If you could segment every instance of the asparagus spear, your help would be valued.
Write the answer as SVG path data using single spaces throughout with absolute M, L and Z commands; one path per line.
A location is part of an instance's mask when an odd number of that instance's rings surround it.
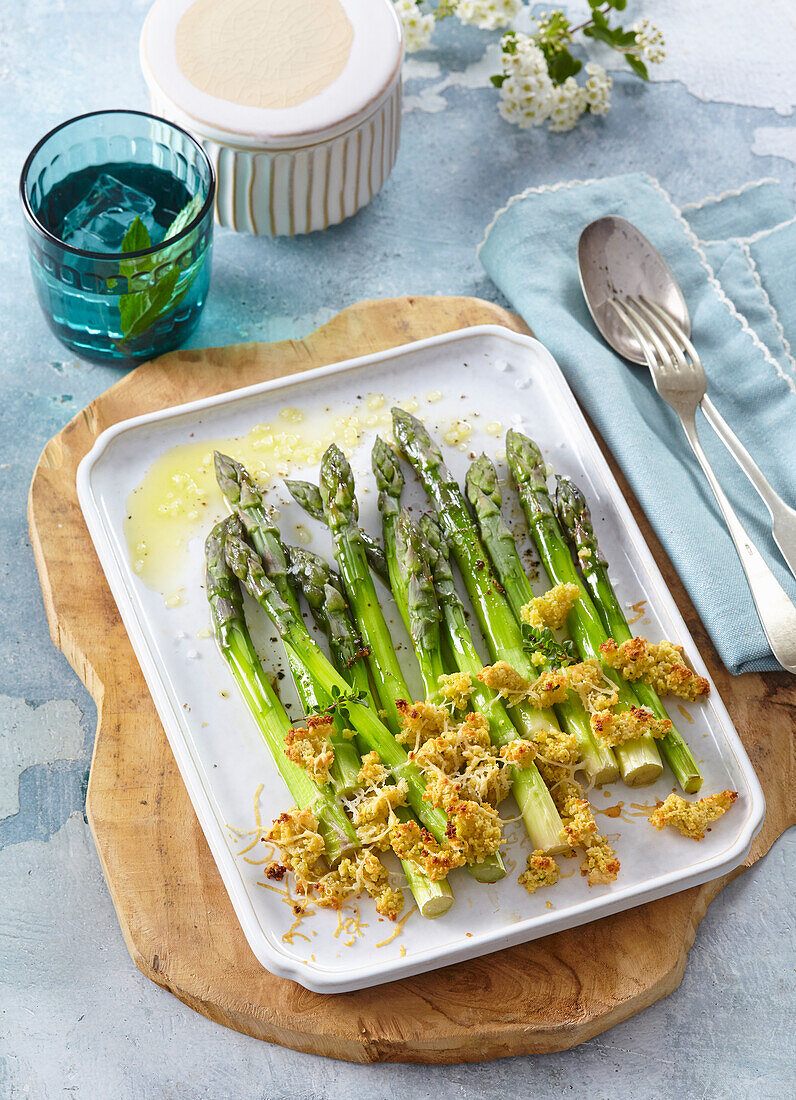
M 310 482 L 301 480 L 286 479 L 284 483 L 295 500 L 311 518 L 325 524 L 326 520 L 321 493 L 319 488 Z M 378 544 L 364 529 L 361 533 L 366 555 L 371 569 L 384 583 L 389 584 L 388 568 L 383 549 Z M 358 519 L 358 507 L 356 507 L 354 519 Z
M 601 552 L 594 532 L 589 508 L 580 489 L 568 478 L 557 476 L 556 481 L 555 509 L 562 528 L 579 562 L 584 581 L 591 595 L 607 634 L 621 644 L 633 636 L 624 611 L 617 597 L 609 576 L 607 563 Z M 702 775 L 689 747 L 677 728 L 673 726 L 660 742 L 660 747 L 667 762 L 685 793 L 696 793 L 702 785 Z M 660 718 L 668 717 L 663 704 L 653 688 L 641 681 L 634 683 L 635 692 L 641 702 Z
M 215 526 L 206 540 L 206 592 L 210 604 L 213 627 L 220 650 L 238 685 L 254 720 L 293 799 L 300 808 L 310 808 L 318 819 L 320 832 L 325 842 L 327 856 L 331 865 L 360 845 L 355 832 L 330 784 L 316 784 L 304 770 L 292 763 L 284 753 L 285 737 L 292 724 L 271 686 L 256 653 L 246 625 L 240 586 L 226 563 L 225 546 L 229 521 L 225 520 Z
M 374 707 L 365 660 L 367 655 L 349 613 L 340 579 L 323 559 L 302 548 L 291 548 L 289 553 L 291 574 L 295 578 L 309 605 L 317 624 L 327 636 L 336 668 L 367 701 L 369 706 Z M 419 910 L 424 917 L 431 919 L 445 915 L 455 898 L 447 880 L 432 881 L 410 860 L 400 860 L 409 887 Z M 395 812 L 401 820 L 408 820 L 412 814 L 404 807 L 399 807 Z
M 489 556 L 481 540 L 460 488 L 446 467 L 440 450 L 421 422 L 401 409 L 392 409 L 394 432 L 403 453 L 418 475 L 437 512 L 438 520 L 459 568 L 493 660 L 504 660 L 529 679 L 536 679 L 538 674 L 525 649 L 521 630 L 489 565 Z M 523 732 L 529 736 L 541 730 L 559 727 L 553 709 L 536 710 L 526 707 L 521 711 Z
M 458 669 L 470 676 L 473 687 L 471 697 L 474 708 L 487 718 L 492 742 L 501 748 L 516 738 L 517 731 L 505 707 L 496 694 L 476 678 L 483 665 L 472 638 L 461 599 L 455 585 L 449 562 L 449 547 L 437 522 L 429 515 L 423 515 L 420 522 L 420 528 L 430 559 L 434 583 L 442 615 L 442 630 Z M 567 845 L 562 839 L 562 823 L 552 798 L 536 766 L 533 762 L 529 767 L 516 770 L 512 788 L 533 847 L 551 855 L 566 850 Z
M 399 594 L 394 586 L 394 596 L 406 619 L 419 664 L 426 697 L 433 700 L 439 689 L 439 678 L 445 671 L 441 653 L 440 612 L 434 588 L 434 584 L 423 547 L 420 533 L 404 508 L 398 515 L 393 543 L 393 551 L 388 557 L 389 572 L 396 575 L 396 584 L 404 590 Z
M 501 516 L 502 496 L 495 467 L 487 455 L 483 455 L 469 466 L 465 484 L 467 495 L 474 512 L 481 534 L 515 617 L 520 624 L 522 607 L 534 598 L 534 593 L 520 559 L 515 540 Z M 565 729 L 576 737 L 583 767 L 588 779 L 596 785 L 614 782 L 620 774 L 614 755 L 609 746 L 598 742 L 591 728 L 589 716 L 579 698 L 570 692 L 566 699 L 555 707 L 559 720 Z M 540 673 L 551 667 L 549 663 L 538 669 Z
M 537 446 L 529 438 L 514 430 L 509 430 L 506 445 L 508 462 L 532 536 L 551 582 L 577 584 L 581 594 L 568 616 L 567 628 L 583 658 L 600 658 L 599 644 L 607 639 L 607 635 L 592 601 L 575 567 L 552 507 L 547 488 L 545 463 Z M 646 734 L 639 738 L 616 747 L 615 751 L 624 781 L 631 787 L 652 783 L 663 772 L 660 756 L 652 735 Z M 638 698 L 613 670 L 603 664 L 603 670 L 616 686 L 621 708 L 638 704 Z
M 345 455 L 333 444 L 324 454 L 320 470 L 320 488 L 326 521 L 331 531 L 335 552 L 351 610 L 360 632 L 370 650 L 372 666 L 377 673 L 377 687 L 387 713 L 387 723 L 394 735 L 400 730 L 401 716 L 396 703 L 400 699 L 411 701 L 411 694 L 395 652 L 389 630 L 383 615 L 366 557 L 361 531 L 356 522 L 358 513 L 352 472 Z
M 229 506 L 238 517 L 277 591 L 301 621 L 299 603 L 289 577 L 287 560 L 279 531 L 258 487 L 244 466 L 231 457 L 216 450 L 214 460 L 217 482 Z M 355 747 L 343 735 L 343 724 L 335 715 L 330 743 L 335 754 L 331 769 L 332 780 L 339 794 L 348 796 L 357 788 L 360 763 Z M 323 709 L 332 701 L 318 691 L 304 665 L 288 652 L 288 663 L 302 707 L 306 715 Z
M 408 612 L 405 572 L 398 568 L 399 558 L 396 553 L 396 531 L 401 508 L 400 500 L 404 484 L 404 479 L 399 463 L 390 447 L 378 436 L 372 449 L 371 462 L 373 471 L 379 492 L 378 505 L 382 520 L 382 537 L 388 575 L 388 582 L 407 631 L 411 633 Z

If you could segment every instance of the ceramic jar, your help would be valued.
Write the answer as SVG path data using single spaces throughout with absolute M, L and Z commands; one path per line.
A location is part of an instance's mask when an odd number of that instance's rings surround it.
M 240 231 L 269 236 L 300 234 L 323 229 L 353 215 L 379 192 L 390 174 L 400 144 L 402 29 L 390 0 L 188 0 L 157 0 L 146 18 L 140 41 L 140 57 L 153 113 L 185 127 L 201 142 L 214 164 L 217 176 L 216 217 L 220 224 Z

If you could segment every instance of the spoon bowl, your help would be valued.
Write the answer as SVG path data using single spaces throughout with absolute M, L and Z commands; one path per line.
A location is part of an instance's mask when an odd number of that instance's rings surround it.
M 632 223 L 621 217 L 610 214 L 591 222 L 581 233 L 578 244 L 578 265 L 581 284 L 586 303 L 598 329 L 609 345 L 623 357 L 637 364 L 646 364 L 647 360 L 639 341 L 608 303 L 612 297 L 643 297 L 664 308 L 690 337 L 690 320 L 684 297 L 669 266 L 648 239 Z

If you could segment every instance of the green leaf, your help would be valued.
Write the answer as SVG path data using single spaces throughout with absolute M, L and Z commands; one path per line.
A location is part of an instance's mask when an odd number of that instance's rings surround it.
M 120 250 L 123 254 L 126 253 L 140 251 L 151 247 L 151 242 L 148 230 L 140 218 L 136 216 L 128 228 L 122 241 Z
M 608 28 L 594 25 L 584 28 L 583 35 L 589 37 L 594 38 L 604 42 L 613 48 L 614 46 L 614 41 L 612 32 Z
M 621 11 L 625 10 L 627 4 L 627 0 L 609 0 L 610 6 L 616 10 Z
M 636 45 L 636 31 L 625 31 L 621 28 L 616 28 L 614 35 L 614 39 L 617 46 L 622 48 L 633 47 Z
M 624 56 L 628 64 L 635 73 L 642 79 L 647 81 L 649 80 L 649 76 L 647 68 L 645 64 L 638 56 L 629 53 L 625 53 Z
M 563 50 L 550 59 L 548 63 L 548 68 L 550 76 L 554 84 L 559 85 L 563 84 L 569 77 L 574 76 L 582 69 L 582 62 L 571 55 L 569 51 Z
M 162 243 L 166 243 L 181 232 L 193 221 L 200 211 L 203 204 L 203 200 L 201 194 L 197 193 L 175 217 L 166 230 L 163 239 Z
M 559 667 L 571 663 L 577 659 L 573 642 L 569 639 L 559 644 L 552 632 L 548 627 L 541 628 L 526 623 L 522 624 L 523 646 L 529 653 L 541 652 L 552 667 Z
M 123 338 L 122 344 L 144 333 L 166 312 L 175 289 L 180 274 L 179 267 L 171 266 L 150 289 L 131 294 L 121 296 L 119 302 Z
M 503 74 L 499 75 L 494 75 L 490 77 L 490 81 L 496 88 L 500 88 L 503 84 L 507 78 L 507 76 Z

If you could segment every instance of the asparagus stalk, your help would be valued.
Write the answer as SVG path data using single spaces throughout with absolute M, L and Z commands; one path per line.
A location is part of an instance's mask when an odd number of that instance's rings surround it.
M 388 556 L 389 571 L 396 574 L 397 582 L 403 589 L 400 595 L 393 589 L 396 600 L 406 617 L 410 634 L 419 663 L 426 697 L 432 699 L 438 694 L 440 677 L 445 671 L 441 651 L 440 612 L 434 588 L 434 584 L 423 547 L 420 533 L 404 508 L 399 514 L 395 530 L 393 553 Z
M 525 649 L 521 630 L 489 564 L 489 556 L 483 544 L 459 486 L 445 465 L 441 451 L 421 422 L 401 409 L 393 408 L 392 413 L 395 436 L 404 455 L 415 470 L 436 510 L 439 522 L 460 571 L 493 660 L 504 660 L 527 678 L 535 679 L 538 675 Z M 553 709 L 536 710 L 526 707 L 521 709 L 522 731 L 529 736 L 544 729 L 559 728 Z
M 231 457 L 217 451 L 213 454 L 217 481 L 226 501 L 241 523 L 281 598 L 290 606 L 300 622 L 301 618 L 298 600 L 288 573 L 288 564 L 280 533 L 258 487 L 244 466 Z M 330 741 L 334 754 L 331 770 L 332 783 L 341 795 L 348 796 L 357 788 L 360 763 L 355 747 L 343 735 L 343 723 L 335 716 Z M 331 701 L 318 691 L 301 662 L 287 652 L 288 665 L 303 709 L 306 714 L 321 710 Z
M 379 493 L 378 505 L 382 520 L 382 538 L 390 588 L 407 630 L 411 634 L 406 587 L 406 573 L 399 568 L 399 558 L 396 552 L 396 533 L 401 507 L 400 499 L 404 484 L 403 474 L 393 451 L 381 438 L 377 436 L 371 455 L 372 467 Z
M 420 522 L 421 532 L 429 552 L 435 588 L 442 614 L 442 630 L 458 669 L 470 676 L 473 686 L 471 700 L 475 709 L 485 716 L 489 724 L 490 738 L 495 745 L 502 747 L 516 738 L 517 731 L 505 707 L 496 694 L 476 678 L 483 665 L 472 638 L 461 599 L 455 585 L 449 562 L 449 547 L 437 522 L 430 515 L 424 515 Z M 529 767 L 515 770 L 512 791 L 534 848 L 552 854 L 566 850 L 567 845 L 562 838 L 562 823 L 552 798 L 536 766 L 533 762 Z
M 515 540 L 501 516 L 502 496 L 495 467 L 486 455 L 482 455 L 469 468 L 466 478 L 466 493 L 472 507 L 483 539 L 517 622 L 521 623 L 521 610 L 534 597 L 534 593 L 520 559 Z M 562 726 L 576 737 L 583 767 L 588 779 L 597 785 L 613 782 L 619 777 L 619 771 L 615 757 L 609 746 L 598 742 L 591 728 L 589 716 L 579 698 L 570 692 L 565 700 L 556 705 L 555 709 Z M 538 672 L 551 667 L 550 662 Z
M 508 462 L 530 530 L 551 583 L 574 583 L 580 589 L 580 596 L 568 616 L 567 628 L 583 658 L 601 658 L 599 644 L 607 639 L 607 635 L 592 601 L 572 561 L 569 550 L 553 511 L 547 488 L 545 463 L 535 443 L 517 431 L 509 430 L 506 445 Z M 640 786 L 653 782 L 663 772 L 660 756 L 652 735 L 646 734 L 639 738 L 616 747 L 616 754 L 624 782 L 630 786 Z M 621 708 L 638 704 L 638 698 L 613 670 L 603 664 L 603 671 L 616 687 Z
M 302 548 L 290 548 L 290 569 L 307 601 L 317 624 L 328 638 L 335 667 L 369 703 L 374 708 L 365 659 L 367 655 L 349 613 L 340 579 L 323 559 Z M 419 910 L 424 917 L 431 919 L 445 915 L 455 898 L 447 880 L 432 881 L 410 860 L 401 860 L 402 869 Z M 405 807 L 399 807 L 396 813 L 403 821 L 412 816 Z
M 594 532 L 589 508 L 580 489 L 568 478 L 557 476 L 555 507 L 560 524 L 579 562 L 584 581 L 591 595 L 606 632 L 620 644 L 633 636 L 624 611 L 617 597 L 609 576 L 607 562 L 601 552 Z M 703 782 L 700 770 L 683 736 L 674 725 L 660 742 L 660 748 L 678 782 L 686 793 L 696 793 Z M 649 708 L 660 719 L 669 717 L 657 693 L 641 680 L 634 683 L 635 692 L 641 703 Z
M 301 480 L 286 479 L 284 483 L 293 498 L 311 518 L 325 524 L 326 520 L 321 492 L 319 488 L 310 482 Z M 378 544 L 364 529 L 361 533 L 366 555 L 371 569 L 384 583 L 389 584 L 388 568 L 383 549 Z M 358 519 L 358 507 L 355 507 L 355 520 Z
M 349 463 L 340 449 L 333 444 L 323 455 L 320 472 L 320 488 L 326 521 L 331 531 L 335 552 L 351 610 L 360 632 L 370 650 L 372 665 L 378 675 L 377 686 L 387 713 L 387 723 L 394 735 L 400 730 L 401 718 L 397 705 L 399 698 L 410 702 L 411 694 L 395 652 L 389 630 L 383 615 L 366 557 L 361 531 L 356 522 L 358 514 L 353 477 Z
M 304 771 L 289 760 L 284 751 L 285 737 L 292 724 L 269 682 L 255 650 L 246 625 L 240 588 L 225 559 L 225 547 L 228 521 L 223 521 L 214 527 L 206 541 L 206 587 L 215 635 L 220 649 L 240 689 L 249 710 L 295 803 L 302 808 L 310 808 L 318 819 L 320 832 L 324 839 L 328 860 L 332 865 L 360 845 L 355 832 L 330 784 L 316 784 Z

